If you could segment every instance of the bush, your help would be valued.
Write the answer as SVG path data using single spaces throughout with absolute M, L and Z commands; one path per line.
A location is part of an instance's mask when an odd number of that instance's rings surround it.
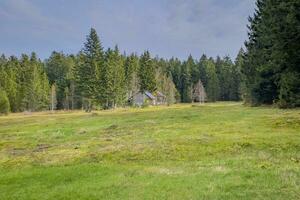
M 0 90 L 0 114 L 8 114 L 10 110 L 10 104 L 7 96 L 5 91 Z
M 149 107 L 149 103 L 150 102 L 146 101 L 141 105 L 141 108 L 145 108 Z

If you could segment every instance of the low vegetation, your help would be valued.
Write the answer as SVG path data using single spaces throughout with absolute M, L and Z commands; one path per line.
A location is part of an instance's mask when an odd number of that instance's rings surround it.
M 52 112 L 11 114 L 0 118 L 0 199 L 148 199 L 300 199 L 300 110 L 283 110 L 267 107 L 245 107 L 237 103 L 217 103 L 201 105 L 184 104 L 167 107 L 149 107 L 142 109 L 121 109 L 88 113 L 79 111 L 73 112 Z

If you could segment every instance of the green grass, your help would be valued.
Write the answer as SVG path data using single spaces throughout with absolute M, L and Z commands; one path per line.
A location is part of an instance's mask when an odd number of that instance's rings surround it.
M 245 107 L 238 103 L 218 103 L 201 106 L 188 104 L 166 107 L 154 107 L 142 109 L 124 109 L 89 113 L 79 112 L 35 113 L 30 115 L 14 114 L 0 118 L 0 199 L 39 199 L 180 199 L 300 199 L 300 110 L 282 110 L 265 107 L 254 108 Z

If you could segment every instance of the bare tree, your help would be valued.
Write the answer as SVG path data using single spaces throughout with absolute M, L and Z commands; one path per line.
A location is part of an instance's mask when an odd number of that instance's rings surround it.
M 205 89 L 200 79 L 194 86 L 193 89 L 193 101 L 201 103 L 204 103 L 207 97 L 206 94 Z
M 54 111 L 56 108 L 57 104 L 56 89 L 56 85 L 54 84 L 52 84 L 51 89 L 51 111 Z

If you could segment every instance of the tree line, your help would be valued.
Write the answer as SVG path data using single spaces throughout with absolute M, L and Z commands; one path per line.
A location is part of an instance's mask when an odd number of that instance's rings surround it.
M 6 112 L 10 111 L 14 112 L 65 109 L 65 110 L 82 108 L 89 112 L 94 108 L 99 108 L 106 109 L 129 105 L 128 99 L 137 92 L 142 92 L 147 91 L 152 92 L 159 91 L 163 93 L 166 97 L 168 104 L 179 102 L 189 103 L 195 101 L 192 94 L 193 88 L 199 80 L 202 82 L 207 94 L 207 101 L 228 100 L 240 100 L 241 96 L 240 86 L 241 82 L 240 64 L 232 62 L 229 57 L 213 59 L 214 58 L 207 58 L 204 54 L 198 61 L 191 56 L 185 61 L 181 61 L 177 58 L 173 58 L 169 60 L 157 57 L 151 57 L 150 53 L 146 50 L 140 57 L 136 54 L 125 55 L 125 53 L 121 54 L 117 46 L 104 50 L 95 29 L 92 28 L 89 34 L 82 50 L 76 55 L 67 55 L 61 52 L 53 52 L 50 57 L 42 62 L 33 52 L 30 56 L 23 54 L 20 59 L 14 56 L 7 58 L 2 54 L 0 61 L 0 86 L 1 90 L 0 97 L 6 106 Z

